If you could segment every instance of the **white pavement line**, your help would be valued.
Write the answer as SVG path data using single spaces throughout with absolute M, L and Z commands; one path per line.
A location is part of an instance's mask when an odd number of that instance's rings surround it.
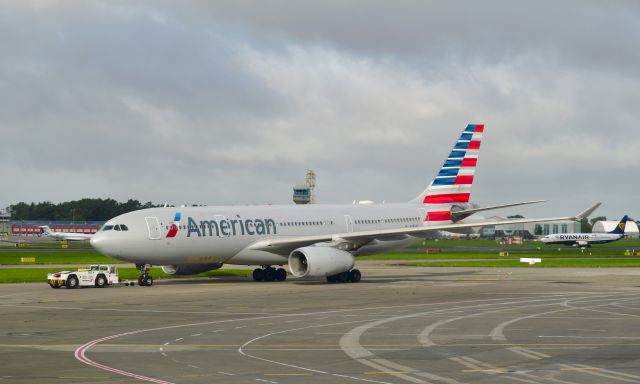
M 457 380 L 444 377 L 418 370 L 414 370 L 414 371 L 410 373 L 427 379 L 446 383 L 451 384 L 456 384 L 460 383 Z M 384 359 L 371 359 L 371 361 L 375 362 L 380 364 L 388 369 L 392 369 L 402 373 L 402 369 L 406 369 L 407 367 L 397 363 Z
M 550 355 L 546 355 L 546 354 L 530 350 L 531 349 L 526 349 L 522 347 L 509 347 L 511 348 L 507 348 L 507 350 L 533 360 L 538 360 L 551 357 Z
M 229 376 L 235 376 L 235 374 L 221 371 L 218 371 L 219 374 L 221 374 Z
M 597 368 L 598 371 L 603 372 L 609 373 L 609 374 L 621 376 L 636 379 L 640 379 L 640 377 L 636 375 L 628 374 L 620 372 L 610 370 L 602 368 Z M 577 364 L 574 366 L 580 367 L 584 367 L 588 369 L 591 367 L 587 365 Z
M 193 365 L 189 364 L 188 367 L 195 368 L 196 369 L 200 369 L 200 367 Z
M 569 302 L 575 300 L 575 301 L 584 300 L 583 298 L 573 298 L 556 304 L 563 306 L 563 309 L 559 309 L 537 313 L 512 319 L 499 324 L 490 332 L 491 338 L 496 341 L 508 341 L 504 334 L 505 327 L 514 323 L 524 320 L 560 312 L 571 310 L 574 310 L 571 308 L 567 308 Z M 533 351 L 523 347 L 506 348 L 508 350 L 530 359 L 538 360 L 544 358 L 551 358 L 552 356 L 539 352 Z M 537 378 L 534 376 L 524 372 L 514 372 L 517 374 L 524 377 Z M 551 378 L 549 380 L 562 383 L 573 383 L 567 381 Z M 602 295 L 597 297 L 600 301 L 610 297 L 613 295 Z M 594 297 L 587 298 L 590 302 L 594 301 Z
M 141 329 L 108 336 L 90 341 L 82 345 L 75 350 L 74 355 L 76 359 L 90 366 L 110 372 L 137 379 L 143 381 L 147 381 L 164 384 L 174 384 L 170 382 L 144 376 L 107 366 L 96 362 L 90 359 L 86 356 L 86 352 L 95 345 L 106 341 L 126 336 L 149 332 L 216 324 L 223 324 L 241 321 L 249 321 L 273 319 L 297 316 L 309 316 L 333 314 L 354 311 L 375 310 L 399 308 L 414 307 L 435 307 L 445 305 L 484 302 L 490 303 L 494 301 L 503 300 L 503 298 L 498 298 L 494 299 L 468 300 L 448 302 L 430 303 L 392 306 L 368 307 L 339 310 L 310 312 L 295 314 L 288 314 L 270 315 L 245 318 L 220 320 L 204 322 L 181 324 L 169 326 Z M 56 308 L 68 310 L 74 310 L 85 311 L 98 310 L 130 312 L 163 312 L 186 313 L 222 313 L 220 312 L 200 312 L 166 311 L 130 310 L 119 310 L 111 308 L 102 308 L 98 309 L 75 307 L 29 306 L 23 304 L 19 305 L 0 304 L 0 307 L 26 307 L 51 310 Z M 566 294 L 558 294 L 557 297 L 566 297 Z
M 526 371 L 511 372 L 506 369 L 497 367 L 466 356 L 460 356 L 462 357 L 450 358 L 450 359 L 470 368 L 473 370 L 490 375 L 501 375 L 501 378 L 533 384 L 542 384 L 542 382 L 536 380 L 541 379 L 531 375 L 527 374 Z M 564 383 L 571 383 L 569 382 L 565 382 L 553 379 L 542 379 L 545 380 L 549 380 Z M 514 376 L 510 374 L 516 374 L 520 376 Z
M 278 382 L 262 379 L 256 378 L 258 379 L 254 379 L 257 381 L 273 384 L 278 384 Z
M 380 328 L 381 325 L 400 320 L 409 318 L 430 317 L 436 315 L 456 313 L 460 311 L 466 311 L 474 309 L 491 308 L 497 306 L 505 306 L 509 305 L 511 307 L 495 309 L 491 312 L 513 308 L 512 305 L 519 304 L 530 306 L 532 302 L 547 302 L 551 301 L 556 304 L 558 300 L 566 298 L 566 295 L 558 296 L 552 296 L 542 299 L 530 300 L 539 297 L 534 295 L 530 298 L 522 298 L 506 300 L 501 297 L 502 302 L 495 302 L 495 299 L 488 303 L 486 300 L 471 300 L 467 303 L 486 303 L 473 305 L 452 307 L 442 309 L 391 317 L 375 321 L 359 326 L 344 334 L 340 341 L 340 346 L 347 355 L 353 359 L 363 364 L 375 355 L 373 353 L 362 346 L 359 341 L 363 333 L 373 328 Z M 426 372 L 418 371 L 415 375 L 419 375 L 424 378 L 427 374 L 429 379 L 442 381 L 452 383 L 458 383 L 453 379 L 440 376 Z M 424 344 L 434 345 L 428 337 L 431 330 L 436 328 L 428 327 L 417 337 Z M 415 372 L 413 368 L 390 362 L 396 368 L 401 367 L 398 371 L 407 372 Z M 444 324 L 452 320 L 444 320 L 435 324 Z M 390 375 L 394 375 L 393 371 L 397 371 L 399 369 L 391 369 L 387 368 L 391 371 Z M 377 359 L 379 363 L 387 361 L 379 359 Z M 474 314 L 462 317 L 469 317 L 474 316 Z
M 183 338 L 178 338 L 173 341 L 176 342 L 183 340 Z
M 198 333 L 196 334 L 192 334 L 191 337 L 197 337 L 202 335 L 202 333 Z
M 358 359 L 354 360 L 362 364 L 373 368 L 381 372 L 385 372 L 388 374 L 401 379 L 418 384 L 428 383 L 424 380 L 407 375 L 406 373 L 412 373 L 418 371 L 414 369 L 407 371 L 404 370 L 400 371 L 394 371 L 390 369 L 387 366 L 376 363 L 376 360 Z
M 613 374 L 604 373 L 598 370 L 594 370 L 594 367 L 582 365 L 557 364 L 562 367 L 568 370 L 573 370 L 580 369 L 584 370 L 580 372 L 588 373 L 592 375 L 603 377 L 610 379 L 627 382 L 634 383 L 640 383 L 640 381 L 635 379 L 628 378 L 622 377 L 617 372 L 613 372 Z
M 248 327 L 246 325 L 244 326 L 238 326 L 234 328 L 236 329 L 240 329 Z
M 387 382 L 386 382 L 360 378 L 354 376 L 342 375 L 295 365 L 269 359 L 249 354 L 244 351 L 245 348 L 256 341 L 270 337 L 274 335 L 287 333 L 300 330 L 305 330 L 315 328 L 357 323 L 364 321 L 360 320 L 358 321 L 340 322 L 336 323 L 315 325 L 278 331 L 263 335 L 250 340 L 245 343 L 238 348 L 238 352 L 243 356 L 270 363 L 285 366 L 287 367 L 325 375 L 330 375 L 355 380 L 381 384 L 392 384 Z
M 602 300 L 606 300 L 612 297 L 619 297 L 619 295 L 612 295 L 608 294 L 595 297 L 590 297 L 586 300 L 581 298 L 570 299 L 559 303 L 564 309 L 544 312 L 513 319 L 500 324 L 494 328 L 491 333 L 493 339 L 497 341 L 506 341 L 504 334 L 504 328 L 509 325 L 519 321 L 559 312 L 573 310 L 586 310 L 616 314 L 618 313 L 592 309 L 595 307 L 605 307 L 610 306 L 614 303 L 603 303 Z M 523 347 L 514 347 L 506 349 L 531 359 L 551 358 L 552 356 Z M 578 365 L 560 364 L 567 369 L 574 369 L 583 373 L 598 376 L 603 376 L 603 369 L 586 365 Z M 614 375 L 636 379 L 631 382 L 639 382 L 640 376 L 631 375 L 609 370 L 606 372 L 610 375 L 603 377 L 614 378 Z M 597 305 L 592 305 L 588 307 L 579 307 L 571 302 L 588 303 L 586 304 L 597 303 L 601 303 Z M 629 300 L 633 300 L 634 298 L 629 299 L 619 299 L 615 303 L 623 302 Z M 573 336 L 556 336 L 559 337 L 580 338 Z M 618 379 L 624 381 L 630 381 L 625 379 Z
M 426 327 L 418 336 L 418 342 L 425 347 L 435 346 L 436 345 L 430 338 L 430 334 L 437 328 L 443 325 L 453 322 L 474 317 L 477 317 L 492 313 L 511 310 L 515 308 L 513 305 L 527 306 L 527 308 L 535 306 L 548 306 L 557 304 L 557 302 L 548 302 L 551 300 L 558 300 L 554 298 L 545 299 L 544 299 L 519 301 L 506 302 L 487 305 L 482 305 L 482 307 L 487 307 L 489 310 L 451 318 L 451 317 L 441 320 Z M 497 306 L 499 305 L 503 306 L 503 308 L 492 308 L 492 306 Z M 531 304 L 536 302 L 543 302 L 535 305 Z

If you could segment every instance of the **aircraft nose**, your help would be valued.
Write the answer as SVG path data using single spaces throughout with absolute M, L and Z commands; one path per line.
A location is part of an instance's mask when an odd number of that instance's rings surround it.
M 104 234 L 99 232 L 92 236 L 90 240 L 90 243 L 93 248 L 102 253 L 107 253 L 105 252 L 108 247 L 108 242 Z

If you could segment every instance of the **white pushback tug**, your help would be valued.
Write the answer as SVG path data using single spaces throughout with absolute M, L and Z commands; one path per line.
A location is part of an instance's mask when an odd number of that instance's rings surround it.
M 79 287 L 95 287 L 100 288 L 119 283 L 119 277 L 116 265 L 92 265 L 88 268 L 81 268 L 76 271 L 61 271 L 49 273 L 47 278 L 49 285 L 53 288 L 59 288 L 63 286 L 67 288 L 72 289 Z

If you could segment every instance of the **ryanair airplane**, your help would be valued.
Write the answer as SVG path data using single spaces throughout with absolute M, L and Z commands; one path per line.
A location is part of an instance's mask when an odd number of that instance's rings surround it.
M 626 223 L 629 217 L 626 214 L 612 231 L 605 233 L 575 233 L 555 234 L 547 235 L 540 239 L 547 245 L 561 244 L 564 245 L 569 245 L 583 247 L 589 247 L 593 244 L 603 244 L 619 240 L 624 237 Z
M 273 267 L 287 265 L 293 277 L 324 277 L 330 282 L 358 282 L 361 278 L 360 270 L 354 268 L 355 256 L 375 254 L 405 247 L 427 237 L 437 231 L 465 232 L 474 227 L 504 224 L 574 219 L 590 214 L 592 208 L 575 217 L 465 222 L 464 219 L 477 212 L 539 202 L 532 201 L 489 207 L 479 207 L 469 202 L 484 126 L 483 124 L 470 124 L 465 128 L 437 175 L 425 190 L 410 202 L 397 204 L 301 205 L 171 207 L 145 209 L 121 215 L 110 220 L 91 239 L 92 246 L 105 255 L 136 264 L 142 273 L 138 280 L 140 285 L 150 285 L 154 282 L 147 272 L 150 265 L 161 265 L 165 273 L 179 275 L 195 274 L 219 268 L 224 264 L 260 266 L 253 271 L 254 281 L 286 280 L 286 269 Z

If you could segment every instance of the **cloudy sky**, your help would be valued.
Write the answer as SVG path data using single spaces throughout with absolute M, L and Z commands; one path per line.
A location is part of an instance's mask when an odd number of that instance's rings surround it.
M 598 213 L 614 218 L 627 213 L 639 219 L 640 128 L 640 2 L 634 1 L 318 1 L 4 1 L 0 7 L 0 207 L 21 201 L 65 201 L 87 197 L 96 197 L 173 203 L 230 204 L 291 203 L 292 186 L 302 180 L 308 167 L 318 172 L 318 201 L 325 203 L 348 203 L 355 199 L 396 202 L 413 199 L 433 177 L 465 124 L 482 121 L 486 128 L 472 200 L 486 205 L 545 198 L 547 204 L 503 212 L 534 216 L 576 213 L 597 201 L 605 203 Z

